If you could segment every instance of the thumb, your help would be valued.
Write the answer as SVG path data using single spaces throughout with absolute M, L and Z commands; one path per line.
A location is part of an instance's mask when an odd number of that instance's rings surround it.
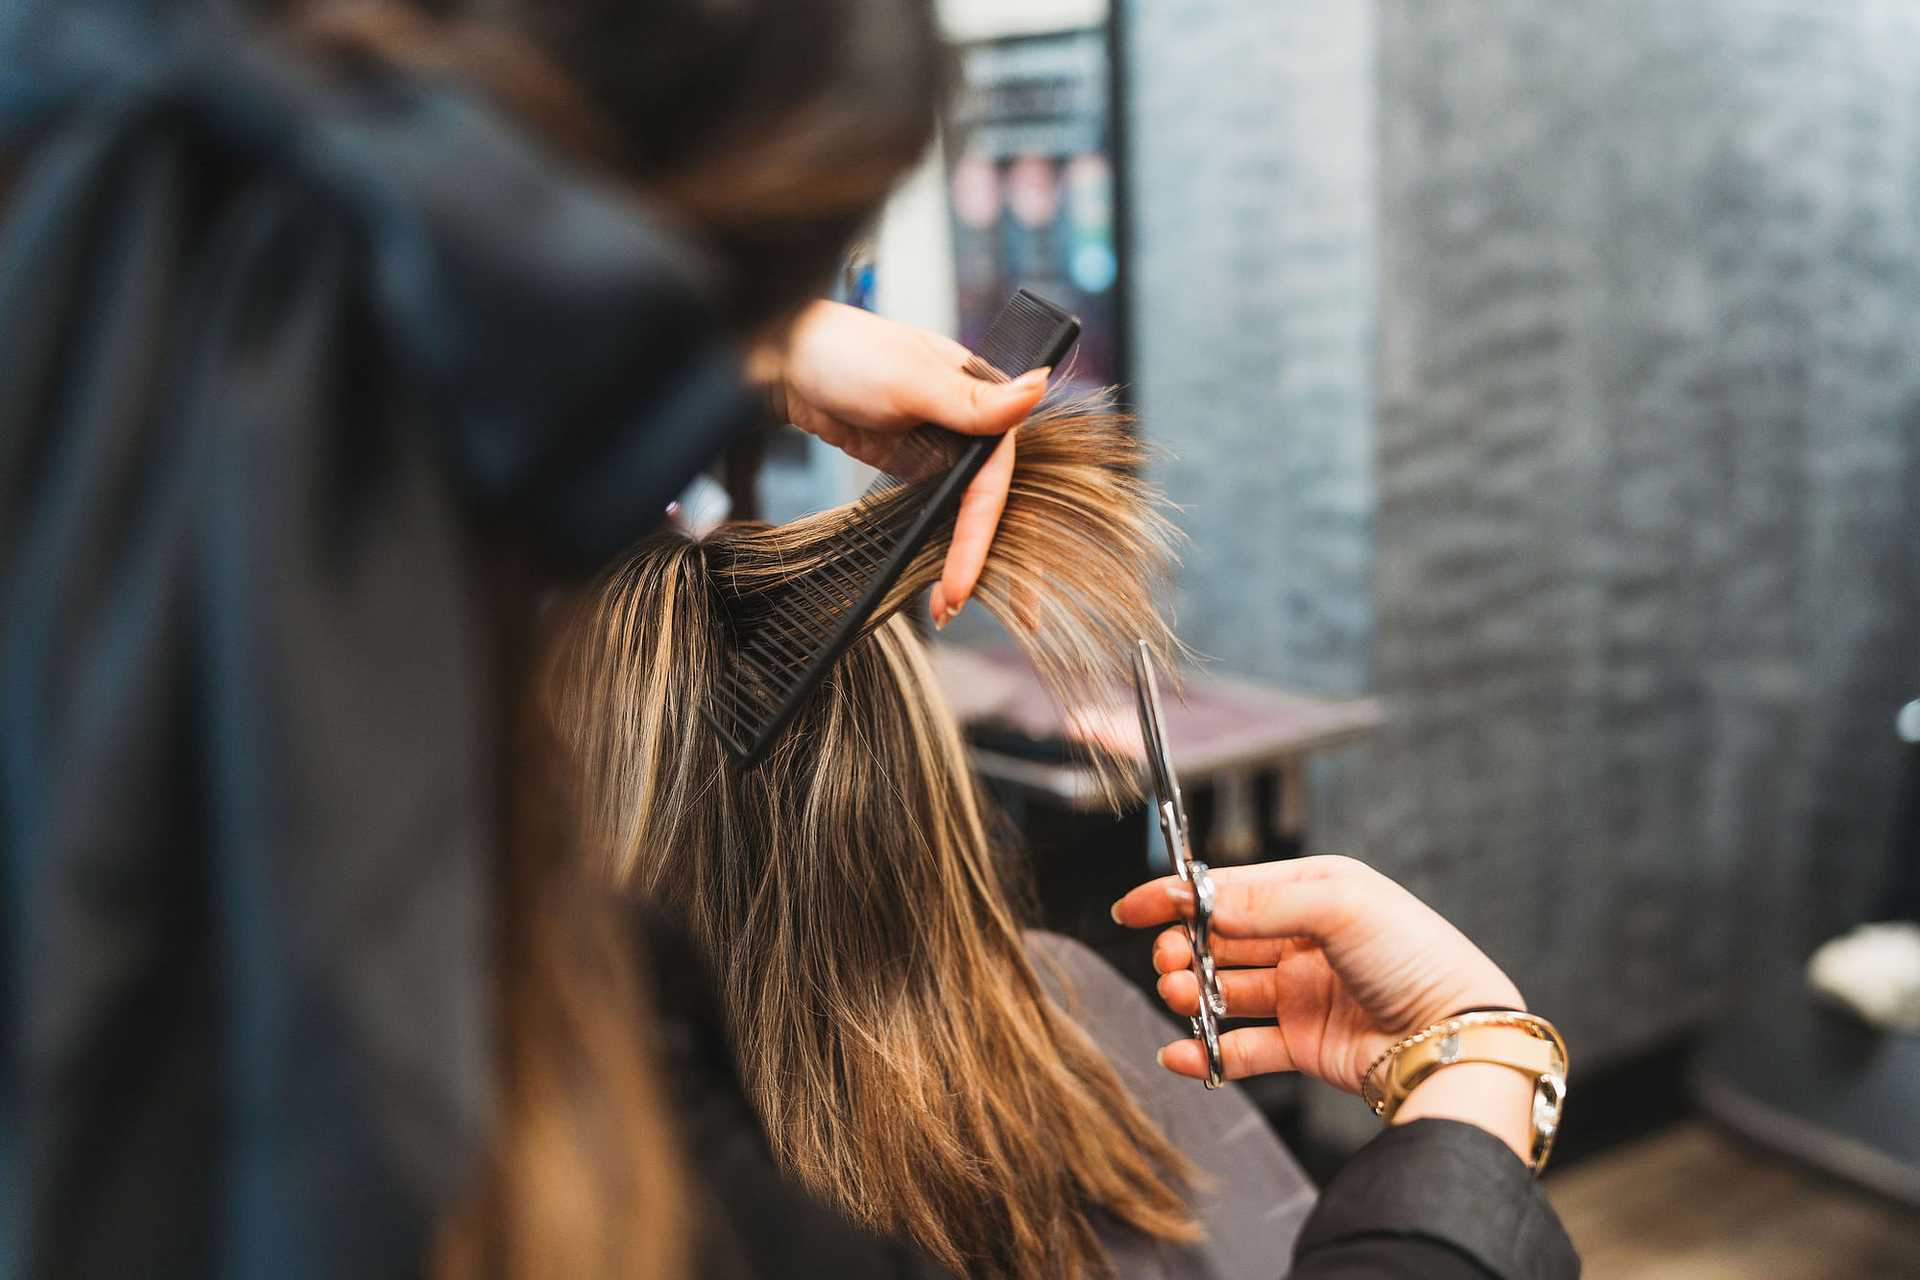
M 983 435 L 1001 434 L 1018 424 L 1036 405 L 1046 388 L 1049 369 L 1036 369 L 1005 383 L 993 383 L 956 370 L 936 380 L 926 380 L 912 392 L 913 403 L 905 406 L 913 418 L 936 423 L 962 434 Z

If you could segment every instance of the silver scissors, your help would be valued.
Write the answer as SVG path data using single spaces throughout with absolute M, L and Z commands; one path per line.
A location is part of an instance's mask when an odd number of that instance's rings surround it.
M 1205 1048 L 1208 1066 L 1206 1088 L 1220 1088 L 1223 1078 L 1219 1023 L 1228 1010 L 1220 989 L 1209 933 L 1214 901 L 1214 888 L 1207 864 L 1191 856 L 1189 825 L 1166 741 L 1161 704 L 1149 646 L 1142 638 L 1133 656 L 1137 707 L 1145 753 L 1151 774 L 1158 820 L 1175 871 L 1192 888 L 1195 902 L 1193 919 L 1183 922 L 1190 944 L 1192 967 L 1199 989 L 1198 1013 L 1190 1019 L 1193 1032 Z

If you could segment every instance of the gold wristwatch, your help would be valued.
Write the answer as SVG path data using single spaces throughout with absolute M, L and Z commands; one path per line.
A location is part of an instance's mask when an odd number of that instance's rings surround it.
M 1434 1072 L 1455 1063 L 1474 1062 L 1507 1067 L 1528 1077 L 1535 1083 L 1531 1114 L 1532 1136 L 1528 1166 L 1536 1175 L 1545 1167 L 1558 1128 L 1566 1090 L 1568 1057 L 1563 1038 L 1548 1020 L 1517 1010 L 1475 1010 L 1451 1016 L 1390 1046 L 1371 1064 L 1362 1080 L 1362 1098 L 1389 1124 L 1408 1095 Z

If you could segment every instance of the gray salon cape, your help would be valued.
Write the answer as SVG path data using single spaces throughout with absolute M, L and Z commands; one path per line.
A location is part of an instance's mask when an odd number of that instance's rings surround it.
M 560 569 L 591 567 L 652 525 L 668 500 L 752 416 L 693 258 L 453 87 L 389 78 L 323 86 L 211 20 L 165 22 L 133 3 L 20 0 L 0 6 L 0 1275 L 419 1275 L 431 1216 L 472 1172 L 489 1098 L 488 928 L 502 761 L 479 544 L 507 544 Z
M 1191 1246 L 1158 1241 L 1106 1218 L 1095 1223 L 1117 1280 L 1274 1280 L 1277 1259 L 1288 1259 L 1317 1198 L 1316 1188 L 1237 1084 L 1210 1091 L 1195 1081 L 1173 1076 L 1156 1064 L 1156 1051 L 1181 1035 L 1182 1029 L 1094 951 L 1062 935 L 1030 930 L 1026 944 L 1050 993 L 1106 1054 L 1116 1073 L 1166 1138 L 1192 1159 L 1206 1182 L 1190 1195 L 1194 1214 L 1207 1236 Z

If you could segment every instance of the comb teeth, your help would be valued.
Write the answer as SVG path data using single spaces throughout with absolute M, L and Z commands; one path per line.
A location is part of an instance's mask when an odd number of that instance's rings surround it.
M 893 578 L 882 578 L 891 550 L 888 529 L 856 512 L 837 539 L 832 555 L 760 603 L 751 626 L 740 629 L 730 668 L 717 685 L 716 702 L 708 717 L 736 756 L 751 760 L 791 715 L 776 718 L 776 712 L 791 701 L 795 708 L 814 682 L 808 678 L 824 637 L 830 637 L 844 621 L 853 618 L 866 596 L 876 588 L 883 595 Z
M 745 602 L 736 614 L 733 661 L 719 680 L 706 716 L 730 752 L 745 766 L 757 762 L 830 670 L 833 662 L 874 620 L 875 610 L 921 547 L 954 513 L 964 490 L 998 442 L 994 437 L 964 437 L 930 424 L 913 433 L 918 453 L 932 475 L 946 469 L 924 505 L 901 510 L 882 523 L 858 505 L 819 563 L 761 601 Z M 1080 321 L 1044 299 L 1021 288 L 996 317 L 977 352 L 993 369 L 969 369 L 978 376 L 1017 375 L 1035 367 L 1058 365 L 1078 337 Z M 869 490 L 869 497 L 902 481 L 885 476 Z
M 984 336 L 977 354 L 979 358 L 1008 377 L 1017 376 L 1031 368 L 1058 363 L 1076 339 L 1081 326 L 1077 318 L 1028 290 L 1021 287 L 1000 311 Z

